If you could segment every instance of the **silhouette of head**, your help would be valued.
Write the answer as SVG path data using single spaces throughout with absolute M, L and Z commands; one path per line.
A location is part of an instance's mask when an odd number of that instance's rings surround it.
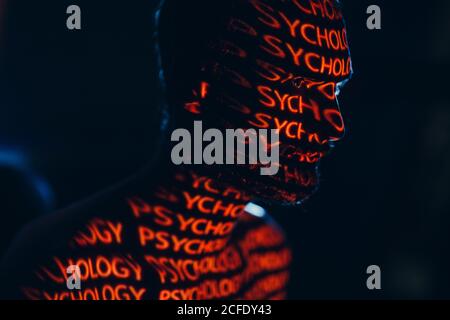
M 161 45 L 162 59 L 169 100 L 177 119 L 189 121 L 196 118 L 202 120 L 208 127 L 223 128 L 265 128 L 278 129 L 280 134 L 280 172 L 275 176 L 261 177 L 256 169 L 249 166 L 220 167 L 221 178 L 241 187 L 262 200 L 286 203 L 297 203 L 310 195 L 318 185 L 318 162 L 329 150 L 332 144 L 343 137 L 344 125 L 337 101 L 340 86 L 351 76 L 351 64 L 343 19 L 338 3 L 331 1 L 282 1 L 236 0 L 210 4 L 204 1 L 190 1 L 186 8 L 170 8 L 173 4 L 167 0 L 161 16 Z M 169 29 L 176 33 L 169 36 L 163 33 Z M 178 121 L 183 125 L 189 126 L 187 122 Z
M 318 164 L 334 144 L 343 137 L 345 129 L 337 98 L 339 91 L 352 74 L 351 62 L 343 17 L 339 3 L 332 0 L 266 0 L 180 1 L 166 0 L 162 5 L 159 15 L 159 47 L 168 102 L 179 126 L 192 127 L 192 119 L 201 120 L 205 126 L 217 128 L 257 128 L 278 129 L 280 136 L 280 170 L 276 176 L 261 176 L 253 166 L 221 166 L 218 174 L 223 181 L 227 181 L 242 188 L 260 200 L 285 204 L 296 204 L 307 198 L 318 186 Z

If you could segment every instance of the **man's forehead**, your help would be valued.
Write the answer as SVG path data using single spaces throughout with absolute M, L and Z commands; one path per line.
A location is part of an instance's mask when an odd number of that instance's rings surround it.
M 342 20 L 342 12 L 340 2 L 336 0 L 237 0 L 243 3 L 249 3 L 258 10 L 262 8 L 266 9 L 270 12 L 280 12 L 296 14 L 299 17 L 307 18 L 316 20 L 317 22 L 321 20 L 330 22 Z
M 345 25 L 341 9 L 337 1 L 329 0 L 250 0 L 253 21 L 258 38 L 260 58 L 266 59 L 277 67 L 301 76 L 328 81 L 340 82 L 350 78 L 352 72 L 350 55 Z
M 306 14 L 310 15 L 324 19 L 331 20 L 338 20 L 342 19 L 342 13 L 339 1 L 337 0 L 281 0 L 281 2 L 286 3 L 292 3 L 296 7 Z

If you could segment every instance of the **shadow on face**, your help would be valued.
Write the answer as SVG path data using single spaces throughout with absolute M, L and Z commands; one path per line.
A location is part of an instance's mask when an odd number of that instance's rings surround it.
M 192 127 L 192 119 L 201 120 L 207 128 L 276 129 L 280 136 L 280 154 L 278 175 L 261 177 L 257 168 L 248 165 L 220 167 L 216 172 L 221 179 L 238 186 L 263 201 L 287 204 L 297 204 L 309 197 L 317 188 L 319 181 L 318 163 L 343 136 L 345 129 L 337 98 L 340 90 L 351 76 L 352 70 L 345 26 L 339 3 L 330 0 L 288 1 L 237 0 L 211 4 L 204 1 L 194 1 L 181 5 L 166 0 L 161 12 L 160 33 L 161 54 L 167 82 L 169 99 L 179 126 Z

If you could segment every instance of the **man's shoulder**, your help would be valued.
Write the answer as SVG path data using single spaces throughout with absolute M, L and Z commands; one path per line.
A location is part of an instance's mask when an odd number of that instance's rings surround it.
M 65 276 L 65 268 L 60 266 L 77 265 L 86 262 L 89 266 L 97 264 L 113 265 L 117 269 L 139 265 L 131 255 L 132 251 L 132 245 L 125 241 L 124 228 L 132 223 L 133 218 L 128 219 L 128 214 L 126 198 L 112 196 L 106 201 L 98 198 L 86 201 L 36 220 L 24 227 L 12 244 L 2 262 L 0 272 L 0 279 L 5 289 L 6 298 L 15 298 L 15 294 L 23 298 L 22 292 L 16 293 L 23 286 L 52 288 L 52 284 L 58 290 L 65 285 L 60 283 Z M 119 267 L 114 265 L 119 263 Z
M 76 204 L 70 207 L 55 212 L 35 220 L 26 225 L 18 234 L 13 241 L 10 247 L 2 259 L 1 268 L 1 273 L 18 273 L 28 265 L 34 264 L 66 247 L 70 241 L 77 233 L 88 225 L 92 220 L 106 218 L 109 214 L 113 215 L 115 205 L 106 201 L 101 197 L 95 197 L 93 198 Z

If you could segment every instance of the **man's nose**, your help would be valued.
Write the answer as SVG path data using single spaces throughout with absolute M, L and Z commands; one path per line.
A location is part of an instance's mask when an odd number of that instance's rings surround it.
M 323 114 L 324 120 L 326 124 L 326 134 L 330 142 L 336 142 L 342 139 L 345 135 L 345 126 L 343 117 L 340 108 L 339 102 L 337 97 L 330 101 L 324 109 Z

